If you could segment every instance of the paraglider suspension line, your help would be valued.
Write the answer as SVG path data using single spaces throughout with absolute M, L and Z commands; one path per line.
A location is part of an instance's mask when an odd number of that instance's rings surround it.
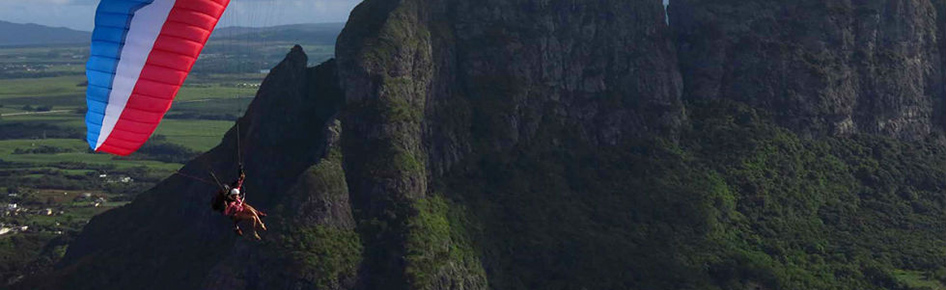
M 216 183 L 217 185 L 221 190 L 225 189 L 223 185 L 222 184 L 216 176 L 212 169 L 208 168 L 208 170 L 210 174 Z
M 241 144 L 240 137 L 241 133 L 239 120 L 238 119 L 236 126 L 237 151 L 238 159 L 238 163 L 241 167 L 243 163 L 242 161 L 242 157 Z
M 217 177 L 214 172 L 211 166 L 208 164 L 203 160 L 201 160 L 201 162 L 206 168 L 208 172 L 211 176 L 213 179 L 215 183 L 221 190 L 225 189 L 223 185 Z
M 193 179 L 197 181 L 198 181 L 212 185 L 216 184 L 211 181 L 197 177 L 180 172 L 175 172 L 175 174 L 185 177 Z
M 238 165 L 242 173 L 243 167 L 242 153 L 241 146 L 241 140 L 240 135 L 242 135 L 242 131 L 240 129 L 240 119 L 238 119 L 236 123 L 236 133 Z M 246 186 L 244 183 L 243 187 L 242 198 L 244 198 L 245 200 L 246 194 Z

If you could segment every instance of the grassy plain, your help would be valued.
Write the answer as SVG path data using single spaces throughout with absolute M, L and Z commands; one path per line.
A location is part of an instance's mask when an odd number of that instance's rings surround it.
M 233 44 L 211 42 L 177 95 L 172 107 L 156 130 L 148 144 L 165 144 L 169 146 L 153 146 L 154 153 L 134 153 L 132 158 L 119 158 L 108 154 L 91 152 L 85 140 L 85 64 L 89 46 L 0 47 L 0 203 L 4 208 L 15 203 L 20 209 L 16 212 L 6 212 L 0 207 L 0 228 L 28 227 L 27 231 L 13 231 L 0 235 L 0 289 L 25 273 L 50 266 L 64 254 L 68 243 L 94 215 L 125 204 L 136 195 L 179 169 L 188 157 L 209 150 L 219 144 L 221 137 L 245 111 L 253 98 L 268 69 L 275 65 L 292 45 L 288 43 L 258 43 L 245 46 L 242 50 L 233 49 Z M 320 62 L 333 56 L 333 45 L 308 45 L 311 62 Z M 95 198 L 104 197 L 108 201 L 95 206 Z M 86 192 L 96 197 L 92 200 L 82 197 Z M 132 181 L 122 182 L 123 177 L 132 177 Z M 167 154 L 183 158 L 168 159 Z M 47 208 L 54 212 L 50 215 L 45 214 Z

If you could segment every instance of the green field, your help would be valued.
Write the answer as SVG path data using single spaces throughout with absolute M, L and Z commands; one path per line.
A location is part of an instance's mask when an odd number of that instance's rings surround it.
M 85 107 L 84 87 L 75 86 L 85 78 L 78 76 L 34 79 L 0 80 L 0 114 L 3 114 L 0 124 L 23 123 L 42 123 L 85 131 L 84 114 L 75 112 Z M 220 114 L 225 113 L 235 117 L 241 116 L 255 93 L 255 87 L 231 87 L 219 84 L 206 85 L 189 85 L 185 84 L 168 114 L 169 118 L 163 121 L 154 134 L 166 135 L 169 142 L 179 144 L 200 151 L 205 151 L 216 145 L 222 135 L 233 123 L 232 121 L 212 120 L 174 119 L 175 114 L 189 113 L 200 114 Z M 51 106 L 53 112 L 35 112 L 22 109 L 28 105 L 33 107 Z M 215 77 L 221 81 L 242 82 L 246 80 L 246 76 L 239 75 L 230 80 Z
M 22 107 L 27 105 L 35 107 L 44 105 L 53 106 L 54 109 L 76 109 L 85 106 L 85 88 L 76 86 L 84 81 L 84 76 L 77 76 L 67 76 L 31 79 L 10 79 L 0 80 L 0 104 L 5 109 L 12 109 L 12 112 L 23 112 Z
M 90 164 L 110 164 L 122 168 L 140 166 L 165 171 L 178 168 L 181 164 L 147 160 L 115 160 L 109 155 L 88 153 L 84 138 L 85 83 L 84 66 L 88 53 L 88 46 L 14 47 L 0 48 L 0 128 L 7 131 L 0 135 L 0 160 L 25 164 L 39 168 L 62 162 L 82 162 Z M 203 152 L 216 146 L 224 132 L 230 128 L 236 118 L 243 115 L 265 75 L 259 71 L 274 66 L 293 44 L 277 41 L 255 42 L 248 40 L 212 41 L 177 95 L 172 107 L 154 134 L 162 137 L 160 142 L 175 144 L 196 152 Z M 333 55 L 333 45 L 306 45 L 313 60 L 320 61 Z M 13 150 L 33 150 L 47 146 L 69 151 L 50 154 L 14 154 Z
M 155 134 L 166 136 L 169 142 L 180 144 L 191 149 L 202 152 L 211 149 L 220 143 L 222 137 L 225 132 L 234 125 L 234 121 L 198 120 L 183 120 L 167 119 L 162 122 L 157 129 Z
M 30 168 L 42 167 L 61 162 L 79 162 L 94 165 L 114 165 L 119 169 L 141 166 L 145 166 L 152 169 L 165 172 L 177 170 L 182 164 L 159 162 L 161 161 L 139 160 L 117 160 L 111 155 L 99 153 L 87 153 L 88 149 L 88 145 L 82 140 L 66 139 L 47 139 L 43 140 L 0 140 L 0 159 L 8 162 L 25 163 L 33 164 Z M 44 145 L 73 149 L 78 152 L 51 154 L 13 154 L 13 151 L 18 148 L 22 149 L 34 147 Z
M 119 157 L 103 153 L 91 153 L 85 139 L 86 80 L 84 70 L 88 46 L 68 46 L 0 48 L 0 206 L 17 203 L 24 211 L 14 215 L 0 216 L 0 225 L 30 228 L 25 232 L 9 233 L 0 237 L 0 278 L 7 278 L 31 271 L 29 267 L 48 266 L 61 257 L 67 244 L 93 216 L 113 208 L 122 206 L 137 195 L 178 170 L 187 160 L 218 145 L 223 135 L 246 110 L 265 76 L 261 71 L 275 65 L 291 47 L 290 43 L 255 43 L 234 50 L 234 44 L 212 42 L 179 91 L 171 108 L 146 145 L 128 157 Z M 333 55 L 333 45 L 308 46 L 310 61 L 319 63 Z M 95 207 L 93 201 L 79 197 L 84 193 L 90 193 L 97 197 L 107 197 L 108 202 Z M 56 212 L 51 215 L 44 214 L 46 207 Z M 226 55 L 236 52 L 241 55 Z
M 75 56 L 89 53 L 85 47 L 24 47 L 20 48 L 0 48 L 0 97 L 0 164 L 6 177 L 0 177 L 0 190 L 17 190 L 37 193 L 63 186 L 61 181 L 42 186 L 44 180 L 53 179 L 49 174 L 83 180 L 103 170 L 141 175 L 132 177 L 145 183 L 130 189 L 143 189 L 182 167 L 183 160 L 170 162 L 152 159 L 151 155 L 135 153 L 129 158 L 121 158 L 108 154 L 90 152 L 85 139 L 85 78 L 83 70 L 85 58 Z M 171 109 L 155 132 L 149 144 L 174 144 L 195 153 L 204 152 L 219 144 L 221 137 L 245 111 L 265 75 L 260 73 L 193 73 L 181 88 Z M 67 216 L 73 219 L 88 219 L 93 215 L 119 204 L 108 204 L 104 207 L 92 208 L 65 206 L 67 213 L 61 217 L 51 216 L 35 217 L 35 222 L 47 220 L 55 221 Z M 97 193 L 102 188 L 89 188 Z M 22 181 L 30 181 L 25 189 Z M 64 186 L 75 186 L 74 182 Z
M 253 84 L 257 85 L 261 82 L 263 75 L 247 75 L 242 74 L 235 75 L 230 78 L 225 78 L 215 77 L 212 83 L 207 83 L 207 80 L 203 80 L 201 75 L 195 75 L 188 78 L 175 99 L 176 102 L 212 99 L 216 99 L 237 98 L 241 97 L 245 98 L 254 96 L 256 91 L 257 87 L 237 87 L 241 84 Z
M 0 66 L 15 76 L 6 79 L 0 78 L 0 126 L 4 128 L 38 128 L 27 132 L 20 132 L 15 139 L 0 138 L 0 160 L 27 164 L 42 167 L 60 162 L 83 162 L 91 164 L 112 164 L 121 168 L 139 166 L 165 171 L 178 168 L 181 164 L 144 160 L 115 160 L 109 155 L 88 153 L 82 136 L 85 132 L 84 113 L 85 106 L 84 63 L 88 51 L 86 47 L 61 46 L 57 47 L 32 47 L 0 48 Z M 255 94 L 265 74 L 257 72 L 226 73 L 222 72 L 201 72 L 200 67 L 235 58 L 219 56 L 217 60 L 212 57 L 196 64 L 195 69 L 179 91 L 171 108 L 154 134 L 162 136 L 162 142 L 179 145 L 197 152 L 207 151 L 218 144 L 223 134 L 230 128 L 237 117 L 242 116 Z M 245 47 L 263 58 L 255 65 L 272 65 L 287 52 L 291 43 L 271 43 L 267 45 L 250 45 Z M 15 149 L 25 150 L 37 146 L 49 146 L 65 148 L 71 152 L 48 154 L 12 154 Z M 313 46 L 309 50 L 322 57 L 330 57 L 333 51 L 329 45 Z M 254 65 L 240 62 L 232 66 L 244 69 Z M 226 45 L 210 43 L 212 48 L 218 50 Z M 30 77 L 32 73 L 41 77 Z M 59 75 L 43 76 L 50 73 Z

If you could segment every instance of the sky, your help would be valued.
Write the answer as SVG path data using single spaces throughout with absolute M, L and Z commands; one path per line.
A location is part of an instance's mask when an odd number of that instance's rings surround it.
M 234 26 L 267 26 L 298 23 L 342 22 L 347 21 L 350 11 L 362 0 L 231 0 L 230 6 L 218 25 L 219 27 Z M 64 27 L 87 31 L 92 31 L 94 12 L 100 0 L 0 0 L 0 20 L 18 23 L 33 23 L 56 27 Z M 663 0 L 664 5 L 668 4 L 669 0 Z
M 234 26 L 267 26 L 298 23 L 342 22 L 347 21 L 350 11 L 362 0 L 231 0 L 230 5 L 217 27 Z M 18 23 L 33 23 L 50 26 L 71 28 L 78 30 L 91 31 L 93 27 L 94 11 L 100 0 L 0 0 L 0 20 Z

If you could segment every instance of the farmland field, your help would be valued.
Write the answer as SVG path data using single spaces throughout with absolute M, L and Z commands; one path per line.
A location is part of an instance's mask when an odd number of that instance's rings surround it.
M 178 170 L 187 160 L 218 145 L 222 136 L 245 111 L 269 68 L 277 64 L 293 43 L 276 41 L 256 43 L 223 39 L 209 44 L 179 92 L 171 108 L 146 145 L 128 157 L 118 157 L 108 154 L 91 152 L 85 138 L 85 82 L 84 67 L 88 52 L 88 46 L 0 47 L 0 207 L 0 280 L 0 287 L 24 272 L 51 266 L 65 251 L 68 241 L 75 236 L 92 216 L 127 203 L 137 195 Z M 325 60 L 334 54 L 332 44 L 317 43 L 303 46 L 308 52 L 312 65 Z

